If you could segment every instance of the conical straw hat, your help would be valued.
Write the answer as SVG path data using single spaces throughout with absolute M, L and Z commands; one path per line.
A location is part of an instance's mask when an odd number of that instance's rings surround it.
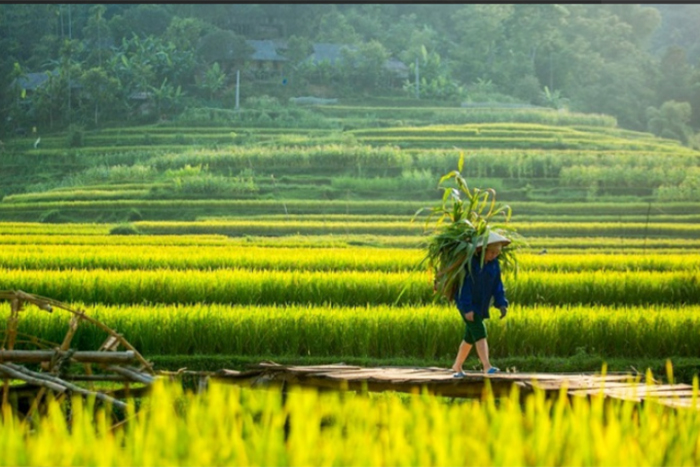
M 511 240 L 495 232 L 491 231 L 488 238 L 487 245 L 489 245 L 498 243 L 502 243 L 505 245 L 503 246 L 510 244 Z

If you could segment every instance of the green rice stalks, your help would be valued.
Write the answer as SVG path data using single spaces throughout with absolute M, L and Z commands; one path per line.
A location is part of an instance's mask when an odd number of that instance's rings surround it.
M 471 273 L 471 263 L 475 254 L 481 254 L 481 266 L 485 260 L 481 252 L 485 250 L 490 232 L 496 232 L 511 239 L 511 243 L 503 248 L 500 257 L 502 270 L 516 272 L 518 265 L 515 253 L 519 246 L 519 237 L 515 231 L 496 223 L 496 218 L 502 215 L 505 223 L 509 222 L 512 211 L 509 205 L 498 206 L 496 202 L 496 192 L 491 188 L 484 190 L 477 188 L 470 189 L 462 173 L 465 153 L 461 152 L 457 170 L 449 172 L 439 180 L 438 187 L 444 190 L 441 204 L 432 208 L 425 225 L 427 230 L 432 221 L 437 218 L 428 242 L 426 255 L 420 264 L 421 268 L 427 266 L 434 278 L 434 294 L 452 300 L 462 284 L 468 272 Z M 457 187 L 442 185 L 453 179 Z M 415 214 L 414 219 L 426 209 L 422 208 Z

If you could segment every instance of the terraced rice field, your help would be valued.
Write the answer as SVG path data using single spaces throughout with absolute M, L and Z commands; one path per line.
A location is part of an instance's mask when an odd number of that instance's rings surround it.
M 7 224 L 0 240 L 0 289 L 20 289 L 78 304 L 124 332 L 147 355 L 199 355 L 264 356 L 391 359 L 410 358 L 448 363 L 459 339 L 461 324 L 451 304 L 433 301 L 431 277 L 419 266 L 423 256 L 419 241 L 405 247 L 351 245 L 356 235 L 232 239 L 214 235 L 156 235 L 116 236 L 105 233 L 111 226 L 85 225 L 81 235 L 56 234 L 39 236 L 37 224 Z M 700 256 L 687 250 L 684 244 L 668 239 L 664 249 L 642 249 L 642 242 L 620 247 L 614 238 L 568 238 L 561 248 L 546 238 L 532 239 L 549 248 L 545 254 L 530 245 L 522 251 L 518 274 L 505 276 L 508 297 L 514 306 L 508 320 L 492 322 L 489 329 L 495 357 L 567 357 L 583 350 L 604 357 L 646 358 L 693 357 L 698 345 L 695 329 L 700 303 Z M 56 336 L 66 323 L 51 322 L 51 316 L 38 313 L 26 332 Z M 96 345 L 88 334 L 80 334 L 77 341 Z
M 510 225 L 525 237 L 518 272 L 504 277 L 510 309 L 507 319 L 487 322 L 492 361 L 507 371 L 599 371 L 605 363 L 614 371 L 653 372 L 667 379 L 667 361 L 672 362 L 676 379 L 698 386 L 700 338 L 700 203 L 696 187 L 699 153 L 668 140 L 617 128 L 611 117 L 528 110 L 374 108 L 374 128 L 368 128 L 365 108 L 330 106 L 316 110 L 333 125 L 312 129 L 171 126 L 86 132 L 83 148 L 66 148 L 63 136 L 46 136 L 37 150 L 21 139 L 7 144 L 0 176 L 4 197 L 0 203 L 0 289 L 19 289 L 65 301 L 118 330 L 161 370 L 240 368 L 265 359 L 300 364 L 345 362 L 369 365 L 451 366 L 463 329 L 453 305 L 433 298 L 431 276 L 420 267 L 426 235 L 422 216 L 411 222 L 416 211 L 441 199 L 435 182 L 465 153 L 465 173 L 474 187 L 493 187 L 515 212 Z M 259 391 L 215 386 L 199 396 L 158 383 L 152 397 L 129 409 L 123 427 L 111 429 L 110 414 L 73 401 L 70 426 L 57 403 L 30 425 L 5 414 L 0 422 L 0 452 L 8 465 L 210 465 L 695 465 L 700 463 L 700 420 L 696 411 L 597 399 L 547 400 L 540 393 L 521 400 L 516 390 L 507 399 L 461 402 L 414 395 Z M 68 322 L 37 309 L 23 313 L 19 331 L 55 342 L 62 339 Z M 87 327 L 79 329 L 73 342 L 77 348 L 98 348 L 104 336 Z M 473 355 L 464 367 L 481 368 Z M 483 438 L 465 437 L 464 431 L 484 433 Z

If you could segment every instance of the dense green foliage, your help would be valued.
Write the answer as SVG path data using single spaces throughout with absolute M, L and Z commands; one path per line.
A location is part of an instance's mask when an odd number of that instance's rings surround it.
M 147 236 L 130 239 L 109 237 L 102 237 L 95 235 L 90 242 L 88 237 L 74 236 L 69 237 L 59 236 L 36 242 L 33 235 L 27 240 L 33 243 L 13 243 L 17 238 L 2 237 L 2 248 L 0 252 L 0 266 L 10 269 L 19 265 L 24 269 L 57 270 L 83 269 L 140 270 L 166 269 L 173 270 L 207 270 L 237 268 L 260 270 L 281 270 L 328 271 L 349 270 L 395 272 L 415 270 L 423 255 L 417 241 L 412 249 L 369 246 L 326 246 L 315 236 L 307 236 L 309 242 L 318 242 L 311 250 L 309 244 L 301 243 L 290 246 L 263 246 L 250 239 L 239 241 L 198 236 L 192 237 L 161 237 Z M 522 251 L 517 255 L 521 271 L 577 272 L 592 271 L 700 271 L 700 258 L 696 253 L 682 253 L 686 240 L 677 243 L 676 252 L 651 250 L 643 255 L 630 255 L 610 252 L 610 246 L 602 244 L 600 253 L 575 254 L 570 249 L 564 251 L 550 240 L 534 238 L 539 244 L 548 241 L 549 250 L 547 254 L 539 254 L 535 247 L 531 253 Z M 591 241 L 590 249 L 596 244 Z
M 3 90 L 0 105 L 9 117 L 0 126 L 4 136 L 36 131 L 40 135 L 71 126 L 71 145 L 81 145 L 81 128 L 103 126 L 107 122 L 145 122 L 182 117 L 187 124 L 215 117 L 209 114 L 233 109 L 236 102 L 236 70 L 242 71 L 241 93 L 244 113 L 232 118 L 291 126 L 304 114 L 304 109 L 269 109 L 269 95 L 285 101 L 291 97 L 312 96 L 343 98 L 392 97 L 398 105 L 418 106 L 437 103 L 469 106 L 498 105 L 520 108 L 534 105 L 559 109 L 566 107 L 583 112 L 612 115 L 626 128 L 649 131 L 694 145 L 700 123 L 697 60 L 698 41 L 691 26 L 699 11 L 696 5 L 536 5 L 518 4 L 474 5 L 230 4 L 197 6 L 182 4 L 135 5 L 129 4 L 5 4 L 0 15 L 0 75 L 10 86 Z M 315 42 L 347 45 L 334 62 L 309 60 Z M 266 62 L 254 58 L 251 40 L 284 41 Z M 44 84 L 25 85 L 21 79 L 31 73 L 45 74 Z M 401 72 L 395 75 L 387 65 L 389 57 L 404 64 Z M 201 108 L 213 108 L 199 115 Z

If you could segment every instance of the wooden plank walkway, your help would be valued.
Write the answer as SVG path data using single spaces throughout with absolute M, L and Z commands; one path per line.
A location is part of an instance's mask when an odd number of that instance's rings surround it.
M 664 385 L 653 382 L 644 382 L 630 374 L 613 373 L 604 375 L 591 373 L 499 373 L 488 375 L 481 372 L 466 372 L 465 377 L 455 378 L 449 369 L 433 367 L 379 367 L 371 368 L 341 364 L 308 366 L 281 365 L 270 362 L 263 362 L 245 371 L 221 370 L 209 376 L 214 379 L 231 383 L 252 386 L 283 384 L 331 389 L 381 391 L 393 391 L 417 393 L 424 389 L 433 394 L 450 397 L 482 398 L 488 381 L 495 396 L 507 396 L 515 384 L 523 396 L 532 392 L 537 388 L 552 396 L 558 394 L 564 386 L 570 396 L 586 397 L 601 393 L 609 398 L 639 401 L 652 400 L 673 407 L 694 407 L 700 409 L 700 403 L 693 396 L 692 386 L 685 384 Z

